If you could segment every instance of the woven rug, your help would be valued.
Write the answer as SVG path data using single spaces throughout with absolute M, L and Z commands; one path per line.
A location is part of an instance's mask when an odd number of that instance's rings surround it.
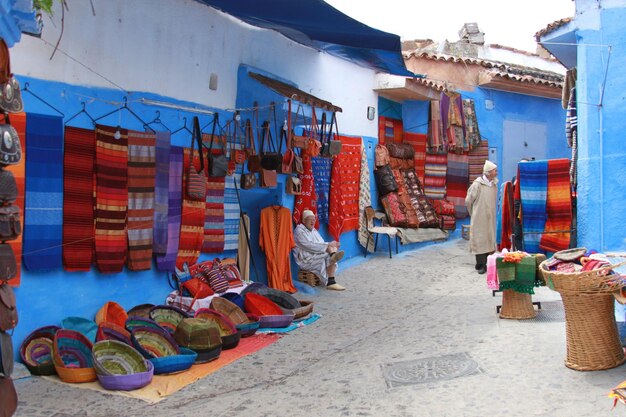
M 522 221 L 524 237 L 524 248 L 527 253 L 536 253 L 540 252 L 539 243 L 541 239 L 541 235 L 545 229 L 546 217 L 546 210 L 548 161 L 530 161 L 518 163 L 520 189 L 522 205 Z
M 446 195 L 446 186 L 447 164 L 447 154 L 433 154 L 427 153 L 426 157 L 425 166 L 424 193 L 425 196 L 430 199 L 443 199 Z
M 402 142 L 403 132 L 403 125 L 402 120 L 379 116 L 379 135 L 378 139 L 380 144 L 394 143 L 398 143 Z
M 156 132 L 156 169 L 155 180 L 154 203 L 153 245 L 153 255 L 163 256 L 166 253 L 168 241 L 168 211 L 169 189 L 170 151 L 170 132 Z
M 132 271 L 147 270 L 151 268 L 153 240 L 154 208 L 154 201 L 156 166 L 156 134 L 128 130 L 128 250 L 127 267 Z
M 98 270 L 102 273 L 118 273 L 122 271 L 126 261 L 127 249 L 127 227 L 128 189 L 128 133 L 126 129 L 119 129 L 120 137 L 116 140 L 114 136 L 118 128 L 109 126 L 97 125 L 96 130 L 96 163 L 95 167 L 96 187 L 95 236 L 95 260 Z
M 359 229 L 359 194 L 361 177 L 360 174 L 362 141 L 361 137 L 336 136 L 335 137 L 342 142 L 342 152 L 334 158 L 332 168 L 330 199 L 329 233 L 337 242 L 343 232 Z
M 89 271 L 93 262 L 94 240 L 94 212 L 93 183 L 95 152 L 95 131 L 74 127 L 65 127 L 63 217 L 63 264 L 66 271 Z
M 208 189 L 206 199 L 206 203 L 204 225 L 204 234 L 202 248 L 202 253 L 220 253 L 224 251 L 225 237 L 225 220 L 224 213 L 225 183 L 226 177 L 208 177 Z
M 15 128 L 21 143 L 22 155 L 22 159 L 18 164 L 5 167 L 4 169 L 13 173 L 16 181 L 18 192 L 16 200 L 13 204 L 20 208 L 20 220 L 22 225 L 24 225 L 25 193 L 25 177 L 26 155 L 26 122 L 27 118 L 26 113 L 10 114 L 10 123 Z M 13 250 L 16 259 L 17 271 L 16 276 L 8 281 L 11 286 L 19 286 L 21 279 L 22 251 L 23 239 L 21 234 L 17 239 L 7 242 Z
M 429 120 L 427 140 L 427 151 L 434 153 L 442 153 L 447 152 L 447 141 L 444 140 L 443 128 L 441 114 L 441 105 L 440 100 L 431 100 L 429 108 Z
M 398 228 L 398 235 L 400 238 L 402 244 L 416 243 L 430 241 L 437 241 L 446 240 L 449 236 L 447 231 L 436 228 L 420 228 L 416 229 L 412 228 Z
M 317 196 L 315 188 L 315 182 L 313 176 L 313 172 L 312 157 L 304 152 L 302 156 L 303 168 L 303 173 L 298 175 L 298 177 L 301 181 L 301 194 L 294 197 L 294 207 L 292 215 L 292 220 L 295 225 L 301 223 L 302 218 L 302 214 L 306 209 L 313 211 L 316 215 L 316 222 L 315 227 L 319 229 L 320 220 L 317 214 Z
M 369 235 L 367 228 L 367 224 L 364 213 L 366 207 L 371 206 L 370 173 L 365 147 L 362 147 L 360 180 L 359 199 L 359 219 L 358 240 L 361 246 L 365 248 L 367 244 L 367 250 L 373 252 L 375 247 L 373 239 L 368 239 Z
M 158 269 L 164 271 L 174 271 L 178 252 L 181 226 L 182 205 L 183 147 L 172 146 L 170 149 L 169 160 L 168 208 L 167 244 L 165 254 L 156 256 L 156 264 Z
M 63 205 L 63 118 L 56 116 L 29 114 L 26 123 L 26 152 L 29 156 L 26 160 L 25 205 L 25 215 L 23 241 L 23 264 L 30 271 L 42 271 L 62 268 Z
M 426 155 L 427 139 L 427 135 L 414 133 L 404 132 L 404 142 L 411 144 L 415 151 L 414 158 L 414 169 L 416 174 L 422 183 L 424 182 L 425 168 Z
M 329 217 L 329 205 L 330 181 L 332 162 L 332 158 L 318 157 L 312 157 L 312 168 L 314 180 L 314 185 L 317 198 L 317 215 L 319 223 L 328 223 Z
M 237 195 L 235 184 L 239 186 L 241 179 L 241 174 L 235 174 L 232 176 L 228 176 L 225 181 L 224 202 L 224 251 L 237 250 L 239 245 L 240 204 Z
M 473 149 L 469 151 L 468 155 L 469 159 L 469 173 L 468 186 L 478 177 L 482 175 L 482 172 L 485 161 L 489 158 L 489 148 L 488 141 L 483 138 L 479 145 Z
M 252 354 L 278 341 L 281 336 L 277 334 L 256 334 L 250 337 L 242 338 L 235 348 L 222 351 L 218 359 L 207 363 L 194 365 L 187 371 L 171 375 L 155 375 L 151 383 L 145 387 L 132 391 L 112 391 L 106 390 L 97 382 L 93 382 L 77 384 L 63 382 L 56 376 L 44 376 L 45 379 L 67 385 L 76 388 L 93 390 L 112 395 L 119 395 L 139 399 L 151 404 L 155 404 L 188 385 L 193 383 L 215 372 L 229 364 L 241 358 Z
M 475 111 L 474 100 L 470 99 L 462 99 L 462 105 L 464 117 L 466 140 L 468 144 L 470 150 L 475 148 L 480 145 L 481 139 L 477 120 Z
M 545 232 L 542 236 L 540 242 L 540 248 L 549 252 L 555 252 L 569 248 L 570 242 L 570 233 L 572 218 L 571 189 L 569 171 L 571 162 L 567 159 L 555 159 L 548 161 L 548 180 L 546 210 L 547 218 L 545 226 Z M 555 233 L 555 232 L 569 231 L 565 233 Z
M 467 153 L 459 154 L 449 152 L 447 162 L 446 191 L 447 199 L 454 204 L 456 211 L 455 215 L 457 219 L 462 219 L 468 217 L 469 214 L 465 204 L 465 198 L 467 194 L 469 169 Z

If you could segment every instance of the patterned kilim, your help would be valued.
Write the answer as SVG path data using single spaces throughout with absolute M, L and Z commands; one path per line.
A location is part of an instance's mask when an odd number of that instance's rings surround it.
M 414 171 L 406 170 L 403 171 L 405 186 L 411 201 L 411 203 L 416 212 L 419 224 L 419 227 L 439 227 L 439 220 L 435 211 L 429 201 L 424 195 L 421 185 Z
M 403 132 L 403 127 L 402 120 L 389 118 L 383 116 L 379 116 L 379 144 L 395 143 L 394 142 L 398 143 L 402 142 Z
M 423 134 L 404 132 L 404 142 L 412 145 L 415 151 L 414 158 L 414 169 L 416 174 L 422 183 L 424 182 L 425 170 L 426 151 L 427 141 L 427 136 Z
M 168 204 L 168 219 L 167 244 L 165 254 L 156 256 L 156 264 L 158 269 L 164 271 L 173 271 L 175 267 L 179 244 L 181 225 L 182 204 L 183 148 L 174 146 L 170 147 L 169 164 Z
M 197 201 L 188 199 L 186 192 L 187 184 L 187 173 L 191 163 L 191 148 L 185 148 L 183 159 L 182 194 L 182 212 L 178 253 L 176 260 L 176 265 L 179 269 L 186 262 L 190 265 L 195 264 L 200 254 L 204 239 L 204 228 L 206 201 Z M 193 165 L 197 170 L 200 169 L 200 160 L 197 152 L 194 152 Z
M 524 239 L 524 248 L 527 253 L 540 253 L 539 243 L 546 224 L 546 208 L 548 165 L 548 161 L 530 161 L 518 163 L 519 173 L 519 178 L 522 206 L 522 220 Z
M 362 139 L 361 137 L 349 137 L 336 135 L 336 139 L 342 141 L 342 152 L 334 158 L 332 168 L 330 199 L 329 232 L 338 242 L 340 234 L 347 231 L 359 229 L 359 202 L 360 174 Z
M 445 197 L 446 193 L 447 158 L 448 154 L 433 154 L 427 153 L 426 157 L 425 166 L 424 194 L 427 198 L 434 199 L 441 199 Z
M 540 248 L 546 251 L 555 252 L 569 248 L 570 240 L 570 233 L 572 218 L 571 196 L 570 175 L 569 177 L 570 161 L 567 159 L 548 160 L 548 180 L 546 210 L 547 214 L 547 218 L 545 228 L 545 233 L 541 236 Z M 554 233 L 554 232 L 568 231 L 565 233 Z
M 235 183 L 240 185 L 240 174 L 235 174 L 232 176 L 228 176 L 225 181 L 224 204 L 224 250 L 237 250 L 239 246 L 240 207 L 235 187 Z
M 96 182 L 95 240 L 95 260 L 98 270 L 102 273 L 117 273 L 122 271 L 126 261 L 127 247 L 127 227 L 128 189 L 128 130 L 108 126 L 98 125 L 96 129 L 96 164 L 95 168 Z M 119 130 L 120 138 L 115 140 L 114 134 Z
M 329 215 L 330 174 L 331 176 L 332 159 L 323 157 L 312 157 L 312 167 L 314 180 L 314 184 L 317 197 L 317 211 L 318 221 L 321 223 L 328 223 Z
M 133 131 L 128 130 L 128 253 L 127 266 L 131 271 L 147 270 L 151 268 L 153 237 L 154 211 L 154 200 L 156 165 L 155 159 L 156 155 L 156 134 Z
M 483 138 L 478 147 L 473 148 L 475 149 L 470 150 L 468 154 L 469 158 L 469 174 L 468 187 L 477 177 L 482 176 L 482 172 L 485 161 L 489 158 L 489 147 L 487 139 Z
M 219 253 L 223 252 L 225 243 L 225 181 L 226 177 L 208 177 L 208 189 L 206 199 L 202 252 L 207 253 Z
M 62 268 L 63 205 L 63 118 L 56 116 L 29 114 L 26 123 L 26 152 L 29 156 L 26 160 L 25 213 L 23 244 L 23 264 L 30 271 L 41 271 Z
M 447 142 L 444 137 L 441 113 L 441 104 L 439 100 L 431 100 L 430 102 L 427 147 L 428 151 L 434 153 L 441 153 L 447 151 Z
M 168 215 L 169 185 L 170 155 L 170 132 L 156 132 L 156 170 L 155 183 L 154 206 L 153 246 L 153 255 L 163 256 L 167 251 L 168 237 Z
M 66 271 L 89 271 L 93 261 L 94 239 L 94 209 L 93 184 L 95 153 L 95 131 L 74 127 L 65 127 L 65 133 L 63 215 L 63 263 Z
M 26 153 L 26 113 L 10 114 L 10 123 L 15 128 L 21 143 L 22 155 L 22 159 L 18 164 L 5 167 L 4 169 L 12 172 L 16 180 L 18 192 L 16 201 L 13 203 L 20 208 L 20 220 L 22 225 L 24 225 L 25 191 L 25 175 Z M 16 275 L 13 279 L 9 280 L 9 284 L 17 287 L 20 283 L 22 258 L 22 234 L 16 239 L 8 242 L 13 250 L 16 259 L 17 269 Z
M 292 218 L 294 224 L 300 224 L 302 214 L 306 209 L 313 211 L 316 215 L 316 222 L 315 227 L 319 228 L 320 219 L 317 215 L 317 198 L 313 174 L 312 157 L 306 153 L 303 153 L 302 157 L 303 167 L 303 173 L 297 175 L 301 181 L 301 194 L 296 196 L 295 195 L 294 208 Z
M 448 155 L 446 184 L 446 191 L 447 199 L 454 204 L 456 211 L 456 218 L 462 219 L 468 216 L 468 211 L 465 204 L 465 199 L 468 187 L 467 185 L 469 172 L 468 157 L 467 153 L 460 154 L 450 153 Z
M 370 241 L 367 250 L 373 252 L 374 250 L 374 240 L 368 238 L 369 234 L 367 230 L 367 223 L 364 214 L 365 207 L 371 206 L 370 175 L 369 165 L 367 158 L 367 153 L 364 146 L 362 147 L 360 180 L 359 199 L 359 219 L 358 240 L 361 245 L 365 248 L 368 243 L 368 240 Z
M 481 139 L 475 111 L 474 100 L 470 99 L 463 99 L 462 103 L 465 122 L 466 139 L 470 150 L 475 148 L 479 146 Z

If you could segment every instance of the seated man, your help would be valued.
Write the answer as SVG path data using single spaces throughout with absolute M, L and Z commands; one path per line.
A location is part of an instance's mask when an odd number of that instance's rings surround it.
M 316 218 L 314 213 L 310 210 L 304 210 L 302 217 L 302 223 L 295 228 L 294 235 L 294 239 L 296 246 L 294 249 L 294 254 L 296 262 L 301 269 L 314 273 L 325 284 L 327 289 L 341 291 L 346 288 L 336 283 L 335 278 L 335 274 L 337 267 L 337 262 L 341 260 L 344 255 L 344 251 L 339 250 L 340 243 L 335 241 L 326 243 L 315 228 Z

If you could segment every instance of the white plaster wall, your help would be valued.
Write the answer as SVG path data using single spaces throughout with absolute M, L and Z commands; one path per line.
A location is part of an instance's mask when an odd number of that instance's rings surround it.
M 94 17 L 89 0 L 67 0 L 69 8 L 65 13 L 64 31 L 58 50 L 53 59 L 49 60 L 61 29 L 61 9 L 56 1 L 53 19 L 44 18 L 45 25 L 41 39 L 25 36 L 12 50 L 12 68 L 15 73 L 41 79 L 81 85 L 152 93 L 222 109 L 231 109 L 235 107 L 237 71 L 240 64 L 248 64 L 294 82 L 303 90 L 342 107 L 344 112 L 337 116 L 341 133 L 377 137 L 377 121 L 366 120 L 366 107 L 377 105 L 377 94 L 371 90 L 375 87 L 375 72 L 293 42 L 276 32 L 251 26 L 193 0 L 92 0 L 95 10 Z M 218 74 L 218 87 L 216 91 L 208 89 L 210 73 Z M 140 94 L 128 98 L 132 101 L 141 98 Z

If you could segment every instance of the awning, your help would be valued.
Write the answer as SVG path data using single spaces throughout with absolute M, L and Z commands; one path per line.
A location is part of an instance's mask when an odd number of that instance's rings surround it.
M 275 30 L 298 43 L 324 51 L 362 66 L 372 68 L 380 72 L 411 77 L 422 77 L 407 70 L 401 53 L 401 44 L 399 36 L 372 28 L 344 14 L 321 0 L 196 0 L 213 7 L 255 26 Z

